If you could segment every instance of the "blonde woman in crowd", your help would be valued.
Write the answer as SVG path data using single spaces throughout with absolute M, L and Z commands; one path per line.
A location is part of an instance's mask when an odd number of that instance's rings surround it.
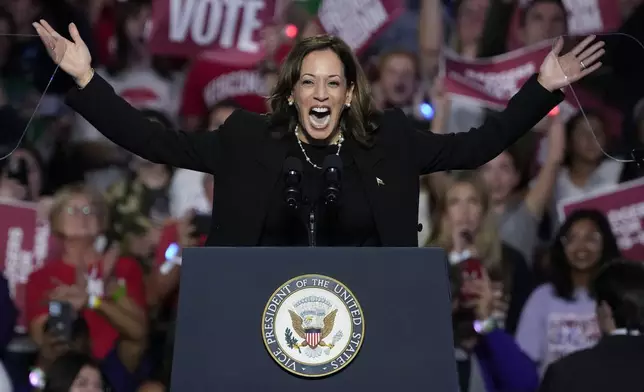
M 31 337 L 38 345 L 42 344 L 46 324 L 49 316 L 48 303 L 53 300 L 69 303 L 78 315 L 86 320 L 93 355 L 100 360 L 116 359 L 128 370 L 136 369 L 145 348 L 147 326 L 145 308 L 145 294 L 141 268 L 133 259 L 120 257 L 118 247 L 112 246 L 104 254 L 99 240 L 105 232 L 108 223 L 107 206 L 102 196 L 81 185 L 65 187 L 55 194 L 50 209 L 50 223 L 52 232 L 59 240 L 61 251 L 60 257 L 52 260 L 31 275 L 27 287 L 26 313 Z
M 503 243 L 499 238 L 495 216 L 490 204 L 490 199 L 480 178 L 474 172 L 459 172 L 454 175 L 453 181 L 447 186 L 446 191 L 438 200 L 432 223 L 433 230 L 428 245 L 441 247 L 447 251 L 450 256 L 450 262 L 454 265 L 470 259 L 479 260 L 483 268 L 487 270 L 495 288 L 495 319 L 510 333 L 514 332 L 520 312 L 532 288 L 532 278 L 525 261 L 519 252 Z

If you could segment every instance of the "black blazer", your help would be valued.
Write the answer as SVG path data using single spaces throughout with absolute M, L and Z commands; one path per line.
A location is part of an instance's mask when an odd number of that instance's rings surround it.
M 604 337 L 595 347 L 573 353 L 549 365 L 540 388 L 540 392 L 569 392 L 573 391 L 594 392 L 609 392 L 613 391 L 626 392 L 644 392 L 644 337 L 616 335 Z
M 273 136 L 279 132 L 269 126 L 268 116 L 237 109 L 216 132 L 187 132 L 164 129 L 161 125 L 149 121 L 116 94 L 105 80 L 97 74 L 84 89 L 71 91 L 67 97 L 67 104 L 116 144 L 150 161 L 213 174 L 216 185 L 211 228 L 206 245 L 212 246 L 254 246 L 258 245 L 267 209 L 267 202 L 279 179 L 291 140 Z M 441 135 L 415 130 L 401 110 L 386 111 L 381 117 L 373 146 L 366 148 L 348 136 L 344 146 L 353 154 L 363 181 L 367 197 L 371 204 L 379 237 L 383 246 L 417 246 L 419 175 L 445 170 L 474 169 L 492 159 L 526 133 L 563 99 L 561 91 L 551 93 L 539 84 L 535 74 L 512 99 L 504 111 L 487 119 L 481 127 L 465 133 Z M 376 178 L 385 183 L 379 185 Z

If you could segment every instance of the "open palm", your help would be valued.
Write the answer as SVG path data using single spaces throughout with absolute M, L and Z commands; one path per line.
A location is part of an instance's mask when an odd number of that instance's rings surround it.
M 603 41 L 596 42 L 591 45 L 595 39 L 594 35 L 586 38 L 578 44 L 569 52 L 562 56 L 560 54 L 564 45 L 564 39 L 559 37 L 552 50 L 547 56 L 540 67 L 539 80 L 545 88 L 551 91 L 562 88 L 577 81 L 601 67 L 602 63 L 597 61 L 605 53 Z
M 40 22 L 34 22 L 33 25 L 45 46 L 50 56 L 55 63 L 68 74 L 78 81 L 91 71 L 91 56 L 87 46 L 81 38 L 77 28 L 73 23 L 69 25 L 69 32 L 73 40 L 73 42 L 62 36 L 56 31 L 44 20 L 40 20 Z

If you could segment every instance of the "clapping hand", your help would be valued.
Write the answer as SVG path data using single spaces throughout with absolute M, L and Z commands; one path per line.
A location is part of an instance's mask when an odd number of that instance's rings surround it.
M 61 69 L 74 78 L 80 87 L 84 87 L 90 80 L 93 73 L 91 65 L 91 56 L 87 46 L 82 39 L 76 26 L 72 22 L 69 26 L 69 32 L 72 38 L 73 42 L 68 40 L 51 27 L 46 21 L 41 19 L 40 22 L 34 22 L 33 25 L 45 46 L 51 58 Z
M 591 35 L 578 44 L 569 52 L 561 57 L 560 54 L 564 46 L 564 39 L 560 37 L 556 42 L 551 52 L 547 55 L 540 68 L 538 79 L 542 86 L 550 91 L 554 91 L 562 88 L 581 79 L 601 67 L 602 63 L 598 61 L 605 52 L 603 41 L 593 43 L 596 37 Z
M 54 278 L 52 280 L 57 286 L 50 294 L 49 299 L 53 301 L 69 302 L 77 312 L 83 309 L 87 304 L 88 296 L 86 287 L 79 284 L 68 285 Z

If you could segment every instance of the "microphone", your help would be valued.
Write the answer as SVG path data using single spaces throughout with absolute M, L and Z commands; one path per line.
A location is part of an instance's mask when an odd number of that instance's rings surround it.
M 285 181 L 284 199 L 287 206 L 291 209 L 296 210 L 300 207 L 302 196 L 301 188 L 302 174 L 302 163 L 300 159 L 291 156 L 286 159 L 283 166 L 283 173 Z
M 342 169 L 343 165 L 340 156 L 333 154 L 335 155 L 328 155 L 323 162 L 323 175 L 325 187 L 324 189 L 323 198 L 326 205 L 333 205 L 338 203 L 341 193 L 341 185 Z

